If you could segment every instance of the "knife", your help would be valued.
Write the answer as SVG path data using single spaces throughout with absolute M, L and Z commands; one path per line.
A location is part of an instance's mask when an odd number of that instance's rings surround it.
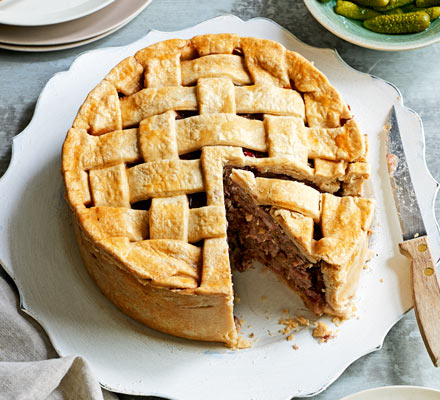
M 435 267 L 431 253 L 427 234 L 410 175 L 394 106 L 388 116 L 388 136 L 386 140 L 386 158 L 391 185 L 403 236 L 403 242 L 399 243 L 400 252 L 411 260 L 411 267 L 412 293 L 417 321 L 426 348 L 434 364 L 437 368 L 440 364 L 440 290 Z

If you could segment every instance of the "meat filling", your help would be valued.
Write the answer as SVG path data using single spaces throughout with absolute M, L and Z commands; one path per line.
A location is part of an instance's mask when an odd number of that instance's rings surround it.
M 312 264 L 302 256 L 300 251 L 270 215 L 270 207 L 258 205 L 253 198 L 246 193 L 230 179 L 232 167 L 226 167 L 224 173 L 224 184 L 226 212 L 228 223 L 228 237 L 231 261 L 234 268 L 243 271 L 249 268 L 254 260 L 258 260 L 283 278 L 294 291 L 298 293 L 309 308 L 317 314 L 322 314 L 325 302 L 324 293 L 324 285 L 319 264 Z

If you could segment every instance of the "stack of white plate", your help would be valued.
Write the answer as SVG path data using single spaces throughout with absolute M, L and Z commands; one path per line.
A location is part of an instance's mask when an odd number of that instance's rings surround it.
M 133 19 L 146 7 L 150 4 L 152 0 L 32 0 L 0 0 L 0 48 L 31 52 L 51 51 L 77 47 L 98 40 L 112 33 L 121 28 Z

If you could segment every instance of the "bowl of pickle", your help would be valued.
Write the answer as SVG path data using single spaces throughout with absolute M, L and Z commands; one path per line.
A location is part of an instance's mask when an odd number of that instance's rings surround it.
M 410 50 L 426 46 L 440 41 L 440 0 L 303 0 L 306 6 L 317 21 L 332 33 L 351 43 L 364 47 L 377 50 L 390 51 Z

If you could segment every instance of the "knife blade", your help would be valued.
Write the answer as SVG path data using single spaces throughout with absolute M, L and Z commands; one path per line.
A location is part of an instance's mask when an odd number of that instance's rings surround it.
M 401 137 L 394 105 L 388 117 L 389 134 L 386 141 L 387 151 L 387 165 L 395 203 L 404 240 L 409 240 L 416 237 L 426 235 L 426 230 L 417 200 L 413 184 L 410 175 Z
M 440 289 L 434 264 L 429 246 L 428 236 L 412 182 L 398 123 L 395 107 L 393 106 L 388 118 L 387 124 L 388 134 L 386 138 L 386 159 L 390 181 L 397 212 L 401 226 L 403 242 L 399 243 L 399 251 L 411 260 L 411 271 L 412 293 L 417 321 L 424 343 L 433 363 L 437 368 L 440 364 Z

